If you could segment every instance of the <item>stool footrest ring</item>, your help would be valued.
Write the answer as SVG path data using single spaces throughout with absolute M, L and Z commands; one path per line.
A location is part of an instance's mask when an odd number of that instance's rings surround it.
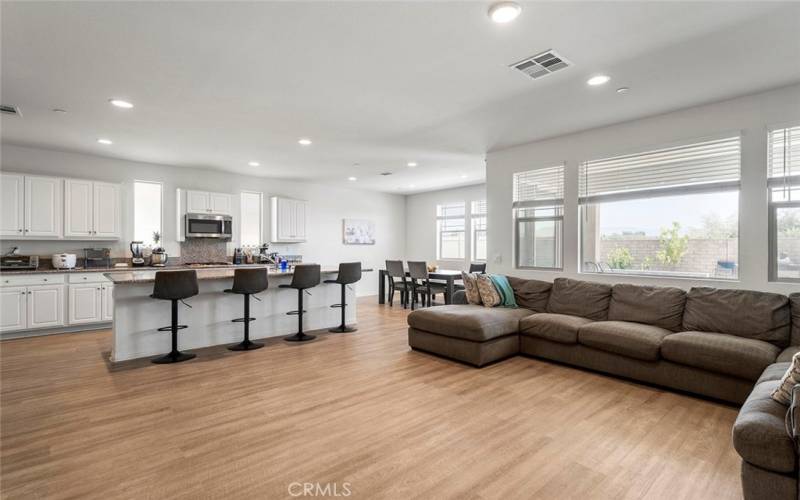
M 157 331 L 163 332 L 167 332 L 172 331 L 172 326 L 166 326 L 164 327 L 158 328 Z M 188 326 L 186 325 L 177 325 L 176 330 L 180 330 L 188 328 Z
M 285 314 L 289 315 L 298 315 L 299 313 L 300 312 L 296 310 L 294 311 L 290 311 Z M 304 313 L 305 313 L 309 312 L 306 310 L 301 311 Z
M 341 308 L 347 305 L 345 304 L 334 304 L 329 307 L 334 308 Z
M 248 321 L 246 322 L 251 322 L 256 320 L 256 318 L 247 318 L 241 317 L 243 318 L 237 318 L 230 321 L 235 322 L 243 322 Z

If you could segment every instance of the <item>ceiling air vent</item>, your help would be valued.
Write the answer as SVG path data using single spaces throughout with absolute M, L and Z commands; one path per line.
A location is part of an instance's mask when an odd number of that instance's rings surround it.
M 5 105 L 0 105 L 0 111 L 4 114 L 9 114 L 13 115 L 22 116 L 21 112 L 19 108 L 15 106 Z
M 380 175 L 383 176 L 388 176 L 392 175 L 392 172 L 381 172 Z
M 570 67 L 571 63 L 552 50 L 548 50 L 519 62 L 511 65 L 511 67 L 516 69 L 534 79 L 538 79 L 560 70 Z

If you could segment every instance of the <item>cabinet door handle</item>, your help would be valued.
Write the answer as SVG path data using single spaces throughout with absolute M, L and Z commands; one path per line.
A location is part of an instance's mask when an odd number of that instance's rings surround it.
M 29 291 L 26 293 L 30 295 L 32 293 Z
M 24 290 L 22 293 L 21 291 L 21 295 L 25 295 L 26 293 Z
M 18 229 L 18 232 L 21 232 L 19 233 L 23 232 L 23 229 L 19 228 L 21 229 Z
M 44 282 L 48 281 L 47 278 L 43 278 L 43 281 L 46 281 Z

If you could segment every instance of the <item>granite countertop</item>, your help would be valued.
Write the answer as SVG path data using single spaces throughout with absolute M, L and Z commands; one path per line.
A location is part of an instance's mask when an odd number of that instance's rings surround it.
M 261 265 L 242 265 L 240 266 L 226 266 L 214 267 L 194 268 L 197 272 L 197 277 L 199 281 L 206 280 L 231 279 L 236 268 L 268 268 L 268 276 L 290 276 L 294 274 L 292 269 L 284 271 L 277 270 Z M 155 270 L 183 270 L 192 269 L 185 266 L 174 266 L 171 268 L 158 268 L 148 269 L 138 268 L 134 271 L 120 272 L 111 272 L 105 274 L 114 284 L 140 284 L 153 283 L 155 280 Z M 338 268 L 321 268 L 321 274 L 333 274 L 338 273 Z M 363 269 L 362 272 L 369 272 L 373 269 Z
M 190 266 L 179 264 L 169 265 L 159 267 L 153 266 L 146 266 L 134 267 L 130 266 L 120 267 L 106 267 L 88 268 L 78 267 L 70 269 L 61 269 L 45 268 L 33 270 L 29 269 L 24 269 L 4 270 L 0 271 L 0 275 L 17 275 L 40 274 L 56 274 L 61 273 L 65 274 L 86 273 L 116 273 L 123 272 L 128 273 L 140 271 L 148 271 L 169 270 L 192 269 Z M 226 265 L 193 268 L 195 269 L 232 269 L 242 267 L 261 267 L 261 264 L 243 264 L 239 265 Z

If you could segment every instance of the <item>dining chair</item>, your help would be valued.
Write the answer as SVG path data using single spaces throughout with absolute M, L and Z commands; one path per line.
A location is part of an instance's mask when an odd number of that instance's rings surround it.
M 470 263 L 469 273 L 474 273 L 485 274 L 487 265 L 484 261 L 483 263 Z M 454 284 L 454 291 L 464 290 L 464 284 Z M 435 295 L 433 298 L 435 299 Z
M 423 261 L 408 261 L 411 290 L 411 309 L 414 310 L 414 306 L 417 302 L 418 296 L 422 297 L 421 303 L 423 307 L 432 305 L 432 296 L 436 293 L 446 293 L 446 286 L 443 284 L 431 282 L 429 278 L 427 263 Z
M 389 305 L 393 307 L 393 300 L 395 292 L 399 290 L 401 298 L 401 303 L 404 309 L 407 305 L 408 293 L 410 289 L 410 285 L 406 278 L 406 274 L 402 260 L 386 260 L 386 271 L 389 281 Z

